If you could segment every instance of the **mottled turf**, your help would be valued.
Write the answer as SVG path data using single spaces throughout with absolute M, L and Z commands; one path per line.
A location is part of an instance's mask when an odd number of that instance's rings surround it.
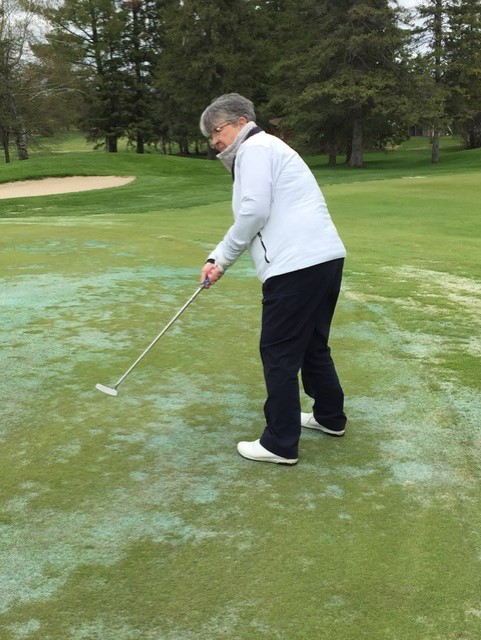
M 481 630 L 480 456 L 481 452 L 480 359 L 479 175 L 332 185 L 325 192 L 349 251 L 344 288 L 333 330 L 332 348 L 345 389 L 349 426 L 346 438 L 336 439 L 305 430 L 298 466 L 291 468 L 249 462 L 236 455 L 237 439 L 258 437 L 262 428 L 263 381 L 257 351 L 261 290 L 246 257 L 215 287 L 202 293 L 125 382 L 114 399 L 94 390 L 96 382 L 112 385 L 196 289 L 199 264 L 229 218 L 228 204 L 146 214 L 6 219 L 0 222 L 0 284 L 2 312 L 0 482 L 0 639 L 5 640 L 315 640 L 478 640 Z

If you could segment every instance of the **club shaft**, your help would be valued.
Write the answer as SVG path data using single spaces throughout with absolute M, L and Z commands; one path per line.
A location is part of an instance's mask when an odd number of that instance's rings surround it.
M 130 367 L 121 377 L 114 386 L 114 389 L 116 389 L 144 357 L 153 347 L 192 302 L 197 296 L 205 287 L 205 283 L 203 283 L 183 306 L 163 329 L 155 338 L 137 359 Z

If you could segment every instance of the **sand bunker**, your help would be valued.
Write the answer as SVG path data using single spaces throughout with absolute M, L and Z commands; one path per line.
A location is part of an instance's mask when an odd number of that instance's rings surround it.
M 0 199 L 26 197 L 57 194 L 85 191 L 123 186 L 134 180 L 135 176 L 72 176 L 74 177 L 52 178 L 47 178 L 39 180 L 18 181 L 0 184 Z

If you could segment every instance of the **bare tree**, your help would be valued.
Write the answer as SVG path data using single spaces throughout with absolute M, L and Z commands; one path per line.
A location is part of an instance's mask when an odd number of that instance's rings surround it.
M 46 9 L 60 4 L 58 0 L 0 0 L 0 139 L 6 163 L 10 162 L 10 147 L 15 146 L 19 160 L 27 160 L 35 134 L 48 134 L 71 123 L 75 112 L 73 96 L 78 90 L 71 75 L 69 66 L 45 55 L 44 34 L 48 23 L 41 17 Z
M 0 136 L 6 162 L 10 161 L 9 147 L 12 141 L 16 145 L 18 156 L 20 160 L 28 159 L 28 141 L 29 131 L 25 110 L 26 88 L 24 72 L 28 62 L 29 48 L 29 42 L 34 37 L 32 32 L 34 13 L 30 2 L 17 2 L 13 0 L 0 0 Z

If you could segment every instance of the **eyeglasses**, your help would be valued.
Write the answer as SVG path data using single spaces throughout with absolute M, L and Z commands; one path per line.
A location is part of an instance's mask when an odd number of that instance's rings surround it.
M 222 130 L 227 126 L 233 124 L 229 122 L 224 124 L 223 124 L 213 129 L 211 136 L 212 139 L 214 136 L 215 135 L 221 133 Z

